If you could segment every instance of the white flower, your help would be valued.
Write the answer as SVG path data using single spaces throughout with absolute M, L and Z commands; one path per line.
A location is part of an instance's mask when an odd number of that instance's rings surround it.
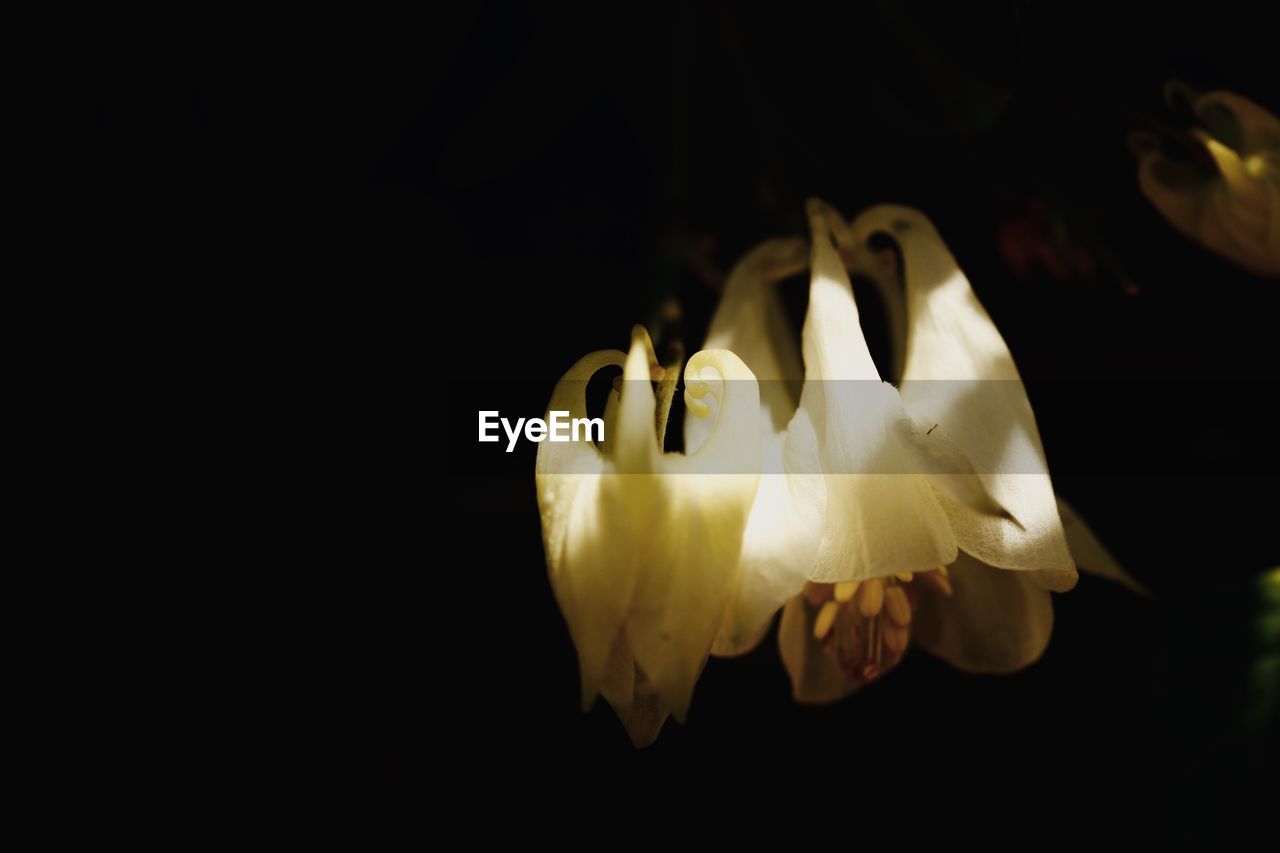
M 708 421 L 708 437 L 695 454 L 664 454 L 660 445 L 677 370 L 658 368 L 648 333 L 636 326 L 629 353 L 602 350 L 582 358 L 557 384 L 548 408 L 585 418 L 585 386 L 593 374 L 608 365 L 624 365 L 622 389 L 610 393 L 602 448 L 590 443 L 540 443 L 537 457 L 536 488 L 551 582 L 579 655 L 584 708 L 600 693 L 615 708 L 638 747 L 653 741 L 669 712 L 682 721 L 737 581 L 742 536 L 759 478 L 760 436 L 756 423 L 760 404 L 756 381 L 740 359 L 731 352 L 711 349 L 694 354 L 685 368 L 685 401 L 691 413 Z M 662 378 L 657 399 L 650 385 L 651 375 Z
M 734 349 L 760 378 L 766 465 L 743 542 L 743 576 L 716 650 L 728 654 L 748 649 L 763 632 L 772 613 L 788 601 L 779 639 L 800 700 L 832 700 L 873 678 L 897 661 L 913 626 L 918 643 L 964 670 L 1009 671 L 1037 659 L 1053 626 L 1049 590 L 1066 591 L 1077 579 L 1029 402 L 1007 347 L 932 225 L 916 210 L 890 206 L 874 207 L 848 225 L 819 201 L 810 203 L 810 303 L 802 335 L 804 370 L 800 396 L 787 398 L 787 379 L 798 369 L 794 342 L 768 327 L 772 283 L 799 267 L 796 242 L 770 242 L 748 256 L 733 273 L 707 345 Z M 900 389 L 882 382 L 867 347 L 840 248 L 852 258 L 876 231 L 891 235 L 903 250 L 907 357 Z M 698 446 L 698 429 L 687 429 L 689 447 Z
M 1220 135 L 1219 139 L 1196 127 L 1191 134 L 1212 160 L 1217 172 L 1212 175 L 1168 159 L 1151 137 L 1141 133 L 1134 138 L 1139 151 L 1139 184 L 1142 191 L 1165 219 L 1184 235 L 1255 274 L 1268 277 L 1280 277 L 1280 120 L 1250 100 L 1229 92 L 1219 91 L 1194 97 L 1193 113 Z

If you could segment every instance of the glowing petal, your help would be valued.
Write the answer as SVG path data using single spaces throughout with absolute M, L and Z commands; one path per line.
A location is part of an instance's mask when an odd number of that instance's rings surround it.
M 602 490 L 606 459 L 591 442 L 539 443 L 535 478 L 550 580 L 579 655 L 584 708 L 591 704 L 604 678 L 613 645 L 621 629 L 629 603 L 637 565 L 625 554 L 610 552 L 610 537 L 629 535 L 626 518 L 612 518 L 601 509 L 605 499 Z M 567 372 L 554 389 L 548 410 L 564 410 L 576 417 L 586 417 L 585 387 L 592 374 L 609 365 L 622 365 L 627 356 L 619 351 L 600 351 L 584 357 Z
M 807 244 L 801 238 L 771 240 L 751 250 L 732 270 L 710 325 L 703 349 L 729 349 L 746 364 L 759 383 L 764 428 L 770 433 L 782 433 L 796 410 L 803 373 L 797 336 L 789 327 L 776 290 L 778 281 L 804 270 L 808 262 Z M 709 424 L 699 419 L 687 419 L 685 423 L 685 446 L 691 453 L 700 447 L 709 431 Z
M 681 720 L 737 582 L 742 535 L 758 481 L 760 447 L 758 390 L 752 374 L 734 354 L 724 351 L 702 351 L 691 357 L 685 371 L 686 393 L 695 395 L 715 424 L 703 446 L 694 455 L 662 454 L 654 429 L 655 399 L 649 381 L 654 360 L 648 335 L 638 328 L 624 363 L 624 381 L 612 417 L 615 426 L 605 455 L 589 444 L 543 442 L 539 446 L 537 486 L 551 581 L 579 654 L 585 703 L 603 691 L 638 741 L 655 736 L 667 709 Z M 582 359 L 553 392 L 552 407 L 579 413 L 586 379 L 601 366 L 620 362 L 622 353 L 608 352 Z M 633 660 L 633 688 L 629 693 L 617 667 Z
M 1034 415 L 1010 352 L 961 270 L 929 221 L 916 210 L 894 206 L 877 206 L 857 217 L 851 229 L 855 239 L 864 241 L 878 231 L 896 238 L 902 250 L 909 321 L 905 372 L 901 390 L 902 399 L 916 421 L 936 423 L 972 462 L 986 491 L 1007 514 L 980 511 L 973 501 L 961 501 L 935 477 L 942 505 L 961 548 L 989 565 L 1007 569 L 1039 571 L 1041 582 L 1058 591 L 1073 587 L 1077 575 L 1065 541 Z
M 806 375 L 800 406 L 813 426 L 818 458 L 825 480 L 825 528 L 811 580 L 832 582 L 890 575 L 900 571 L 924 571 L 952 561 L 956 553 L 956 540 L 926 478 L 912 473 L 918 464 L 912 451 L 903 446 L 899 425 L 907 416 L 895 389 L 881 382 L 863 336 L 848 276 L 832 242 L 827 223 L 828 209 L 819 202 L 810 202 L 809 215 L 812 238 L 810 302 L 802 336 Z
M 781 471 L 784 466 L 793 474 L 766 473 L 762 476 L 744 536 L 739 586 L 713 651 L 719 655 L 734 655 L 749 651 L 761 638 L 773 614 L 802 589 L 814 562 L 823 522 L 823 479 L 817 472 L 816 459 L 803 460 L 800 452 L 814 449 L 813 440 L 789 441 L 782 434 L 765 438 L 765 472 Z M 810 429 L 805 417 L 798 417 L 792 428 L 792 436 Z M 790 460 L 785 460 L 789 444 L 793 452 Z
M 821 535 L 823 483 L 820 476 L 812 427 L 803 416 L 794 421 L 803 373 L 797 337 L 788 327 L 774 286 L 782 279 L 804 270 L 808 261 L 807 243 L 799 238 L 769 241 L 752 250 L 733 270 L 711 323 L 705 347 L 733 350 L 759 380 L 761 407 L 759 421 L 763 445 L 762 475 L 743 542 L 741 582 L 713 650 L 718 655 L 741 654 L 753 647 L 763 635 L 773 614 L 804 585 Z M 689 418 L 685 424 L 686 448 L 701 448 L 709 431 L 708 421 Z

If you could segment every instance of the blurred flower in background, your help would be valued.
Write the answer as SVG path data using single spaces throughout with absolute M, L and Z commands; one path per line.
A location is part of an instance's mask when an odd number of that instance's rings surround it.
M 1258 732 L 1265 732 L 1268 726 L 1273 725 L 1280 711 L 1280 566 L 1261 573 L 1256 580 L 1256 606 L 1255 655 L 1252 666 L 1252 688 L 1245 712 L 1246 720 L 1251 729 Z
M 1170 100 L 1185 99 L 1198 126 L 1191 129 L 1188 135 L 1139 132 L 1130 136 L 1130 145 L 1139 158 L 1138 180 L 1142 192 L 1166 220 L 1187 237 L 1254 274 L 1266 277 L 1280 277 L 1280 120 L 1249 99 L 1230 92 L 1216 91 L 1201 95 L 1176 82 L 1166 88 Z
M 1053 213 L 1043 199 L 1032 197 L 1027 202 L 1021 215 L 1007 218 L 1001 225 L 997 233 L 997 249 L 1013 273 L 1020 281 L 1027 280 L 1036 268 L 1044 269 L 1053 280 L 1066 281 L 1077 277 L 1087 279 L 1096 272 L 1097 262 L 1090 250 L 1074 241 L 1065 223 Z

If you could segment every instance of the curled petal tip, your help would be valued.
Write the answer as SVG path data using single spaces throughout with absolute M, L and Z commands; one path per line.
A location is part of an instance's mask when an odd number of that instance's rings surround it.
M 836 209 L 820 199 L 810 198 L 806 204 L 806 212 L 813 238 L 816 239 L 820 236 L 841 235 L 845 232 L 846 226 L 843 218 Z
M 631 343 L 632 347 L 641 346 L 645 349 L 648 355 L 650 364 L 657 364 L 658 361 L 651 337 L 646 328 L 640 324 L 636 324 L 632 327 L 631 334 Z

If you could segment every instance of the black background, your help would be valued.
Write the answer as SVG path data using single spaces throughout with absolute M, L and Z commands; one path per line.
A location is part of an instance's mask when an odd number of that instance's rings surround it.
M 156 64 L 107 48 L 103 75 L 88 83 L 100 145 L 89 165 L 98 189 L 126 193 L 137 168 L 161 175 L 162 191 L 188 218 L 158 231 L 175 279 L 214 307 L 232 301 L 253 325 L 307 342 L 278 361 L 277 402 L 308 375 L 332 376 L 342 463 L 315 459 L 353 475 L 344 529 L 366 544 L 331 556 L 313 582 L 335 587 L 337 602 L 313 630 L 335 673 L 333 741 L 358 758 L 360 782 L 405 805 L 442 797 L 497 803 L 549 797 L 543 830 L 564 831 L 585 811 L 624 829 L 675 812 L 699 822 L 772 823 L 863 832 L 886 807 L 920 814 L 897 828 L 908 841 L 955 805 L 978 834 L 1031 823 L 1047 834 L 1089 836 L 1105 819 L 1143 838 L 1211 837 L 1248 817 L 1246 792 L 1274 784 L 1271 721 L 1257 719 L 1256 576 L 1280 560 L 1273 493 L 1278 283 L 1253 278 L 1174 233 L 1139 194 L 1127 132 L 1188 123 L 1161 98 L 1167 79 L 1239 92 L 1277 111 L 1275 51 L 1245 3 L 1198 9 L 1012 3 L 741 7 L 729 3 L 589 12 L 478 4 L 410 21 L 293 23 L 255 41 L 180 41 Z M 1057 625 L 1044 659 L 1019 675 L 973 678 L 917 652 L 880 683 L 831 708 L 795 707 L 772 635 L 749 657 L 708 663 L 685 726 L 669 722 L 655 746 L 636 752 L 607 705 L 580 713 L 575 653 L 546 581 L 529 445 L 509 456 L 471 437 L 476 409 L 539 416 L 557 377 L 586 351 L 624 346 L 636 321 L 695 350 L 716 299 L 714 283 L 746 249 L 768 236 L 803 233 L 803 200 L 818 195 L 850 215 L 877 201 L 913 204 L 934 220 L 1009 344 L 1029 386 L 1058 492 L 1071 500 L 1152 595 L 1148 600 L 1089 577 L 1055 601 Z M 1069 267 L 1061 276 L 1042 265 L 1018 275 L 1001 242 L 1049 246 Z M 655 326 L 668 298 L 684 310 L 680 326 Z

